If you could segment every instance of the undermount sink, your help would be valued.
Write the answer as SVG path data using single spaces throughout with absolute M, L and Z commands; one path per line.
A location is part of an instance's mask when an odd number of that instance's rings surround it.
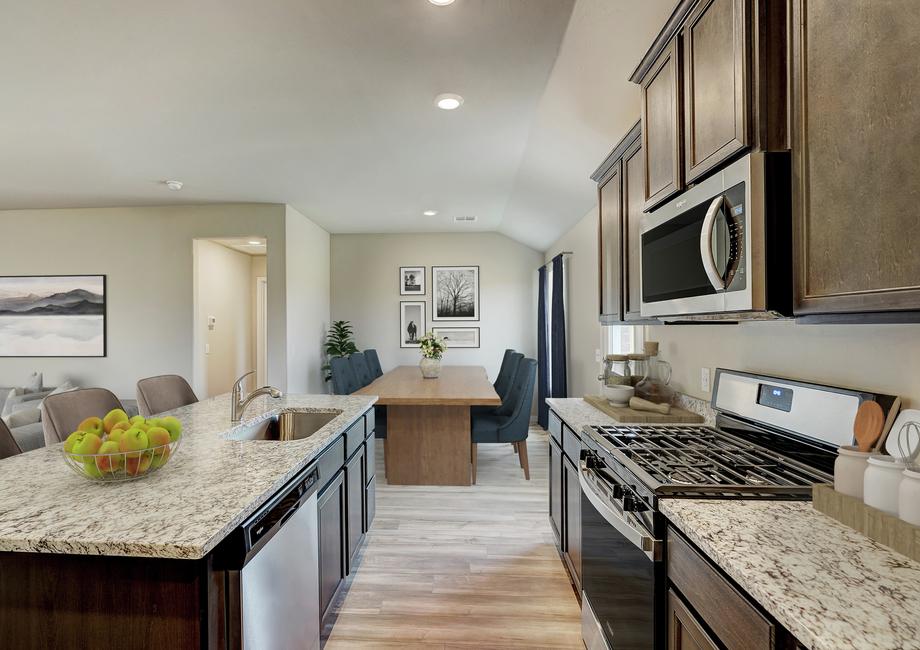
M 262 440 L 283 441 L 300 440 L 310 437 L 343 412 L 338 410 L 318 411 L 306 411 L 291 409 L 282 411 L 269 419 L 250 425 L 240 427 L 228 434 L 227 439 L 239 441 Z

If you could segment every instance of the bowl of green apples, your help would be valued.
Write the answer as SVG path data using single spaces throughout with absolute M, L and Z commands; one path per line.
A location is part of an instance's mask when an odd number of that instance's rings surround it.
M 90 417 L 81 422 L 76 431 L 70 434 L 63 444 L 63 456 L 68 466 L 78 474 L 88 479 L 98 481 L 123 481 L 139 479 L 162 468 L 177 451 L 182 435 L 182 424 L 176 417 L 148 418 L 137 416 L 130 418 L 122 409 L 114 409 L 103 417 Z

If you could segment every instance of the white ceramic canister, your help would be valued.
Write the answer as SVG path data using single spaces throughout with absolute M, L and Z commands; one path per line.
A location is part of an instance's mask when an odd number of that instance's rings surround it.
M 920 470 L 916 469 L 904 469 L 899 489 L 898 511 L 900 519 L 913 525 L 920 526 Z
M 860 452 L 857 446 L 843 446 L 837 449 L 838 455 L 834 467 L 834 488 L 837 492 L 860 499 L 863 499 L 864 474 L 867 467 L 869 457 L 879 454 L 875 452 Z
M 881 511 L 897 516 L 899 508 L 899 489 L 905 467 L 905 463 L 899 461 L 889 456 L 879 456 L 870 457 L 864 475 L 864 503 Z

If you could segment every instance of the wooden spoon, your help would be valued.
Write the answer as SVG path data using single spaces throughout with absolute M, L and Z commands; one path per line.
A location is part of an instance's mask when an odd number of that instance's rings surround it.
M 864 402 L 859 406 L 854 423 L 854 435 L 860 452 L 869 452 L 881 435 L 885 421 L 884 412 L 880 405 L 872 399 Z

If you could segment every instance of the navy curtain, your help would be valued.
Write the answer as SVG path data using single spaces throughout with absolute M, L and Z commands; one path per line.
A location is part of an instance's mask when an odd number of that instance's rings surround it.
M 561 253 L 552 260 L 552 280 L 553 284 L 550 329 L 550 353 L 551 363 L 550 396 L 556 398 L 567 398 L 566 347 L 566 340 L 564 302 L 564 259 Z
M 546 312 L 546 266 L 541 266 L 538 271 L 539 282 L 538 295 L 538 375 L 537 379 L 538 385 L 538 424 L 545 429 L 548 427 L 548 406 L 545 401 L 549 396 L 548 385 L 547 363 L 549 356 L 549 351 L 547 343 Z

